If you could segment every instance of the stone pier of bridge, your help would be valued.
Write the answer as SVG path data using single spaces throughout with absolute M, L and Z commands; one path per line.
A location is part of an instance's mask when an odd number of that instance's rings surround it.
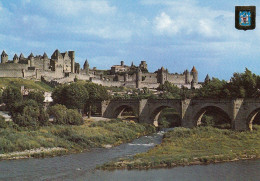
M 142 100 L 134 99 L 130 99 L 128 100 L 115 100 L 103 101 L 101 111 L 103 117 L 110 118 L 115 118 L 119 117 L 126 108 L 131 109 L 134 113 L 138 119 L 140 123 L 148 123 L 152 124 L 157 121 L 160 114 L 163 109 L 168 108 L 173 108 L 177 112 L 178 112 L 181 118 L 181 127 L 192 128 L 200 124 L 201 119 L 204 114 L 208 111 L 215 114 L 216 116 L 220 115 L 227 120 L 231 122 L 232 129 L 241 131 L 244 130 L 249 130 L 255 117 L 260 110 L 260 99 L 182 99 L 140 99 Z

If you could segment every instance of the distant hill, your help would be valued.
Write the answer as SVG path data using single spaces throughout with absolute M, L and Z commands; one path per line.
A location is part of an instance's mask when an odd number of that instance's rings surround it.
M 30 80 L 28 80 L 20 78 L 0 78 L 0 88 L 5 87 L 9 85 L 14 85 L 19 87 L 23 86 L 28 89 L 33 89 L 43 91 L 52 91 L 53 89 L 53 88 L 46 84 L 40 81 Z

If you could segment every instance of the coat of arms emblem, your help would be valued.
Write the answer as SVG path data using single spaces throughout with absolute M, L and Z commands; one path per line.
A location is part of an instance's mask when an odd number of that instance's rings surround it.
M 239 14 L 240 19 L 239 20 L 239 24 L 242 26 L 251 26 L 251 12 L 249 11 L 240 11 Z

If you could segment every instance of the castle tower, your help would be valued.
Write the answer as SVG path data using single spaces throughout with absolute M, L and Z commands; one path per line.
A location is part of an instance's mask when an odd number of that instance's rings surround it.
M 160 84 L 164 84 L 165 82 L 166 80 L 167 82 L 167 71 L 163 68 L 165 67 L 160 67 L 162 68 L 158 70 L 158 74 L 159 82 Z
M 48 57 L 46 53 L 47 52 L 44 52 L 43 57 L 43 59 L 48 59 Z
M 190 84 L 191 83 L 190 78 L 190 72 L 186 69 L 185 73 L 184 71 L 185 77 L 185 84 Z
M 141 64 L 140 62 L 139 67 L 143 70 L 147 70 L 147 66 L 146 61 L 141 61 Z
M 141 88 L 142 74 L 142 72 L 140 68 L 138 68 L 136 72 L 136 88 Z
M 23 54 L 21 53 L 19 57 L 19 60 L 24 60 L 25 58 Z
M 121 66 L 124 66 L 124 61 L 121 61 Z
M 7 63 L 8 61 L 8 56 L 4 50 L 3 51 L 1 55 L 1 63 Z
M 49 69 L 48 60 L 49 60 L 47 55 L 46 52 L 44 52 L 43 57 L 43 70 L 48 70 Z
M 194 82 L 194 84 L 197 84 L 198 82 L 198 73 L 194 65 L 191 71 L 191 74 L 193 78 Z
M 61 64 L 60 59 L 64 59 L 63 58 L 61 54 L 58 49 L 56 49 L 51 56 L 50 66 L 52 71 L 56 71 L 59 70 L 59 74 L 61 72 L 63 72 L 63 68 Z
M 28 62 L 30 67 L 34 67 L 34 56 L 32 52 L 28 57 L 29 62 Z
M 13 58 L 13 63 L 18 63 L 19 61 L 19 59 L 16 53 Z
M 207 84 L 211 81 L 209 75 L 207 73 L 206 79 L 205 77 L 204 83 Z
M 89 64 L 87 58 L 83 66 L 83 68 L 86 72 L 87 75 L 89 75 Z
M 69 51 L 68 54 L 69 52 L 69 56 L 71 60 L 71 73 L 75 73 L 75 51 Z

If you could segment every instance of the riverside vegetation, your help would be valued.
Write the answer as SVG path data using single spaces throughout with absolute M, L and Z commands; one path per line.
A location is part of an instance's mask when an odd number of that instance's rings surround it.
M 59 86 L 53 90 L 53 95 L 54 103 L 46 110 L 43 103 L 44 99 L 42 91 L 35 91 L 29 92 L 28 96 L 22 97 L 19 87 L 12 85 L 7 86 L 2 92 L 1 101 L 5 103 L 5 109 L 10 112 L 13 121 L 7 122 L 0 115 L 0 159 L 10 159 L 14 157 L 18 158 L 31 157 L 41 157 L 49 155 L 57 155 L 68 153 L 81 151 L 96 147 L 103 147 L 107 145 L 116 145 L 130 141 L 140 136 L 154 132 L 155 130 L 153 126 L 145 124 L 139 124 L 132 121 L 123 121 L 119 119 L 115 120 L 94 122 L 90 120 L 83 120 L 81 112 L 87 111 L 90 118 L 92 105 L 95 101 L 107 99 L 108 95 L 104 87 L 91 83 L 73 83 Z M 50 121 L 49 117 L 53 118 Z
M 146 153 L 141 153 L 136 155 L 132 158 L 121 158 L 119 161 L 107 163 L 97 168 L 104 169 L 139 169 L 156 168 L 180 166 L 195 164 L 204 164 L 243 159 L 260 158 L 260 126 L 257 124 L 252 132 L 238 132 L 230 130 L 210 127 L 198 127 L 193 129 L 181 128 L 176 128 L 173 130 L 166 133 L 161 144 L 157 145 Z
M 39 157 L 52 156 L 82 151 L 97 147 L 104 147 L 107 145 L 118 145 L 125 142 L 128 142 L 143 135 L 155 132 L 155 130 L 153 126 L 145 124 L 139 124 L 132 121 L 124 121 L 117 119 L 118 120 L 104 121 L 87 121 L 82 125 L 58 125 L 42 126 L 35 130 L 17 126 L 16 124 L 11 122 L 5 123 L 4 128 L 0 128 L 0 159 L 8 159 L 30 157 Z M 47 148 L 47 151 L 33 152 L 32 153 L 28 152 L 22 155 L 18 153 L 25 150 L 38 149 L 41 148 Z M 13 152 L 18 152 L 16 155 L 8 154 Z M 49 153 L 48 149 L 53 148 L 54 150 Z M 57 148 L 63 148 L 61 149 L 55 149 Z

